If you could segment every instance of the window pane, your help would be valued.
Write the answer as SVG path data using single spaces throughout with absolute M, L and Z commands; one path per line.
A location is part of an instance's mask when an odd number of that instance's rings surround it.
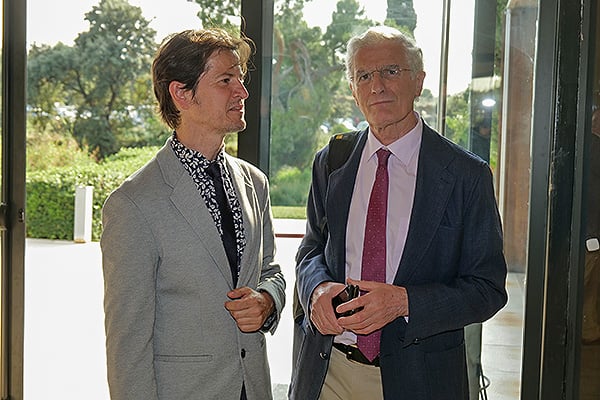
M 147 61 L 153 56 L 158 43 L 170 33 L 202 26 L 198 18 L 199 4 L 185 0 L 159 2 L 152 0 L 128 0 L 129 6 L 115 11 L 128 13 L 99 21 L 94 32 L 86 15 L 102 5 L 107 6 L 116 2 L 92 0 L 27 0 L 28 80 L 27 125 L 27 187 L 28 215 L 25 275 L 24 396 L 27 400 L 52 398 L 102 400 L 109 399 L 107 382 L 104 327 L 102 267 L 98 239 L 100 228 L 100 209 L 106 194 L 101 187 L 118 184 L 154 154 L 156 146 L 143 154 L 139 147 L 163 145 L 170 132 L 156 117 Z M 138 147 L 120 157 L 123 175 L 116 179 L 110 178 L 94 187 L 94 226 L 93 241 L 81 244 L 73 241 L 73 209 L 75 190 L 74 177 L 89 177 L 99 158 L 121 147 Z M 107 126 L 91 123 L 100 119 L 90 104 L 82 106 L 85 95 L 93 96 L 92 90 L 106 84 L 110 76 L 120 91 L 113 100 L 120 106 L 110 110 L 111 128 L 122 122 L 115 147 L 101 147 L 112 142 L 110 136 L 96 142 Z M 34 203 L 47 192 L 61 199 L 60 205 Z M 132 63 L 113 69 L 109 67 L 130 57 Z M 156 34 L 143 30 L 142 18 Z M 85 52 L 75 39 L 86 41 Z M 74 76 L 78 74 L 82 87 L 77 88 Z M 137 65 L 142 65 L 134 77 L 130 74 Z M 104 57 L 98 55 L 102 49 L 112 55 Z M 71 210 L 63 219 L 60 209 Z M 121 56 L 111 53 L 116 47 L 121 51 Z M 114 76 L 117 70 L 128 76 Z M 141 6 L 141 19 L 135 8 Z M 126 37 L 131 40 L 125 44 L 120 40 Z M 107 100 L 99 95 L 95 100 Z
M 584 185 L 586 195 L 584 199 L 585 253 L 585 259 L 582 340 L 580 372 L 581 379 L 579 399 L 583 400 L 600 398 L 600 243 L 600 102 L 600 30 L 597 25 L 600 20 L 600 8 L 597 8 L 596 20 L 595 53 L 596 61 L 591 72 L 593 79 L 593 109 L 591 113 L 591 133 L 587 133 L 586 144 L 588 153 L 587 162 L 588 175 L 587 181 Z
M 276 1 L 272 96 L 271 178 L 273 205 L 304 208 L 308 191 L 312 158 L 332 134 L 365 127 L 364 118 L 356 107 L 343 73 L 345 44 L 349 37 L 371 25 L 384 23 L 388 12 L 414 36 L 424 53 L 426 75 L 423 93 L 415 106 L 427 124 L 444 133 L 450 139 L 471 150 L 489 162 L 494 174 L 498 202 L 504 224 L 506 253 L 509 269 L 507 284 L 509 304 L 488 322 L 468 328 L 467 339 L 475 382 L 472 397 L 476 399 L 479 383 L 484 387 L 490 399 L 519 399 L 528 222 L 530 146 L 537 2 L 522 2 L 463 0 L 448 2 L 441 0 L 415 0 L 411 2 L 323 1 L 306 2 L 303 9 L 287 9 Z M 386 9 L 388 4 L 413 4 L 398 14 Z M 443 37 L 444 7 L 451 4 L 448 10 L 448 41 Z

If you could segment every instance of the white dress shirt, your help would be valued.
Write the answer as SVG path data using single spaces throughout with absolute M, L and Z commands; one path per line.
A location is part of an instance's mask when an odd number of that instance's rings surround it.
M 368 205 L 378 163 L 376 151 L 383 147 L 387 148 L 391 153 L 388 162 L 389 185 L 386 230 L 386 283 L 392 283 L 396 275 L 407 237 L 414 197 L 418 162 L 423 127 L 421 120 L 417 113 L 417 125 L 408 133 L 396 141 L 384 147 L 369 129 L 367 140 L 361 156 L 350 205 L 346 235 L 346 277 L 357 280 L 361 278 L 363 243 Z M 335 341 L 346 344 L 354 344 L 357 336 L 351 332 L 346 332 L 336 337 Z

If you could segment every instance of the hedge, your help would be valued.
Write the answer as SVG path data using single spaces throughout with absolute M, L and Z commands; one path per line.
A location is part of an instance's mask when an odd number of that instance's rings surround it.
M 26 207 L 26 221 L 27 237 L 64 240 L 73 240 L 75 190 L 77 186 L 93 186 L 93 207 L 92 240 L 99 240 L 102 232 L 101 219 L 101 209 L 108 195 L 115 189 L 130 175 L 142 166 L 158 151 L 158 147 L 145 147 L 143 148 L 126 148 L 99 164 L 88 164 L 81 166 L 68 166 L 51 168 L 45 171 L 28 171 L 26 181 L 27 200 Z M 274 216 L 278 218 L 305 218 L 305 205 L 310 179 L 310 170 L 300 171 L 294 168 L 282 169 L 271 181 L 271 194 Z M 289 207 L 277 207 L 282 204 Z
M 158 148 L 154 147 L 148 147 L 137 149 L 124 149 L 114 156 L 106 159 L 103 163 L 78 167 L 71 166 L 40 171 L 28 172 L 26 180 L 27 199 L 26 204 L 26 215 L 27 237 L 66 240 L 73 240 L 75 188 L 79 186 L 93 186 L 93 207 L 92 240 L 99 240 L 102 231 L 101 220 L 101 211 L 103 203 L 111 192 L 116 188 L 132 173 L 149 160 Z

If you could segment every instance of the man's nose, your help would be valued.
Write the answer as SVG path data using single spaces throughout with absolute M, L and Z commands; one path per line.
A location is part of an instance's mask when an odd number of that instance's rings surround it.
M 243 81 L 239 81 L 239 85 L 237 89 L 236 90 L 237 94 L 243 99 L 247 99 L 249 97 L 249 93 Z
M 372 74 L 371 80 L 370 85 L 371 83 L 371 92 L 374 93 L 379 93 L 383 92 L 385 88 L 384 81 L 380 72 L 375 70 Z

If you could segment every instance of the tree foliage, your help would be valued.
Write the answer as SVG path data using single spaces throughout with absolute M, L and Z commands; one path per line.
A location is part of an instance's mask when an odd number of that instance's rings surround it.
M 239 19 L 241 12 L 241 0 L 224 0 L 220 1 L 208 0 L 195 0 L 196 3 L 200 5 L 200 10 L 198 13 L 198 17 L 202 22 L 202 26 L 206 28 L 213 27 L 217 27 L 225 29 L 231 32 L 240 32 Z
M 316 149 L 326 141 L 324 133 L 328 126 L 333 126 L 337 118 L 357 116 L 344 76 L 344 62 L 345 44 L 351 35 L 371 24 L 356 0 L 338 0 L 336 11 L 332 15 L 332 22 L 324 33 L 319 26 L 312 27 L 307 24 L 303 16 L 303 9 L 306 2 L 312 0 L 278 0 L 275 5 L 275 15 L 271 103 L 271 173 L 274 177 L 281 168 L 294 167 L 301 170 L 309 167 Z M 199 13 L 203 26 L 209 26 L 215 22 L 222 24 L 228 22 L 218 16 L 226 15 L 228 21 L 234 16 L 239 16 L 240 0 L 228 0 L 217 2 L 210 0 L 195 0 L 203 11 Z
M 149 21 L 143 18 L 140 7 L 131 6 L 126 0 L 102 0 L 84 16 L 90 25 L 89 30 L 78 35 L 73 47 L 60 43 L 54 46 L 33 46 L 29 52 L 28 65 L 28 103 L 35 112 L 36 125 L 43 128 L 49 125 L 48 117 L 54 119 L 58 109 L 72 111 L 72 115 L 66 115 L 63 128 L 68 128 L 82 148 L 87 148 L 101 158 L 115 152 L 134 135 L 135 127 L 142 129 L 140 122 L 151 116 L 152 101 L 146 89 L 150 87 L 149 68 L 152 55 L 156 48 L 155 31 L 149 27 Z
M 143 144 L 158 145 L 164 140 L 166 129 L 158 120 L 152 95 L 149 68 L 156 46 L 155 33 L 143 17 L 140 8 L 132 6 L 125 0 L 102 0 L 84 17 L 89 23 L 89 30 L 79 34 L 72 47 L 61 43 L 54 46 L 35 45 L 29 50 L 28 69 L 28 93 L 29 121 L 38 131 L 72 136 L 82 148 L 87 149 L 102 158 L 117 151 L 121 147 Z M 358 0 L 338 0 L 329 25 L 323 28 L 308 25 L 304 16 L 304 5 L 312 0 L 276 0 L 275 5 L 271 107 L 271 176 L 276 180 L 299 181 L 288 171 L 297 171 L 300 177 L 309 168 L 315 151 L 325 144 L 330 134 L 358 125 L 364 118 L 356 106 L 344 75 L 345 46 L 351 36 L 376 23 L 368 19 Z M 203 27 L 219 26 L 239 33 L 242 0 L 193 0 L 201 6 L 198 16 Z M 468 97 L 465 91 L 449 98 L 446 119 L 448 136 L 465 146 L 468 127 Z M 411 0 L 387 0 L 386 24 L 395 26 L 413 37 L 418 20 Z M 425 89 L 417 104 L 417 109 L 428 123 L 435 126 L 437 119 L 437 99 Z M 502 18 L 506 0 L 497 0 L 498 18 Z M 227 138 L 228 150 L 235 150 L 235 135 Z M 496 55 L 497 61 L 501 55 L 499 46 Z
M 414 33 L 417 23 L 417 17 L 413 5 L 413 0 L 387 0 L 387 11 L 385 24 L 396 27 L 400 30 L 414 37 Z

